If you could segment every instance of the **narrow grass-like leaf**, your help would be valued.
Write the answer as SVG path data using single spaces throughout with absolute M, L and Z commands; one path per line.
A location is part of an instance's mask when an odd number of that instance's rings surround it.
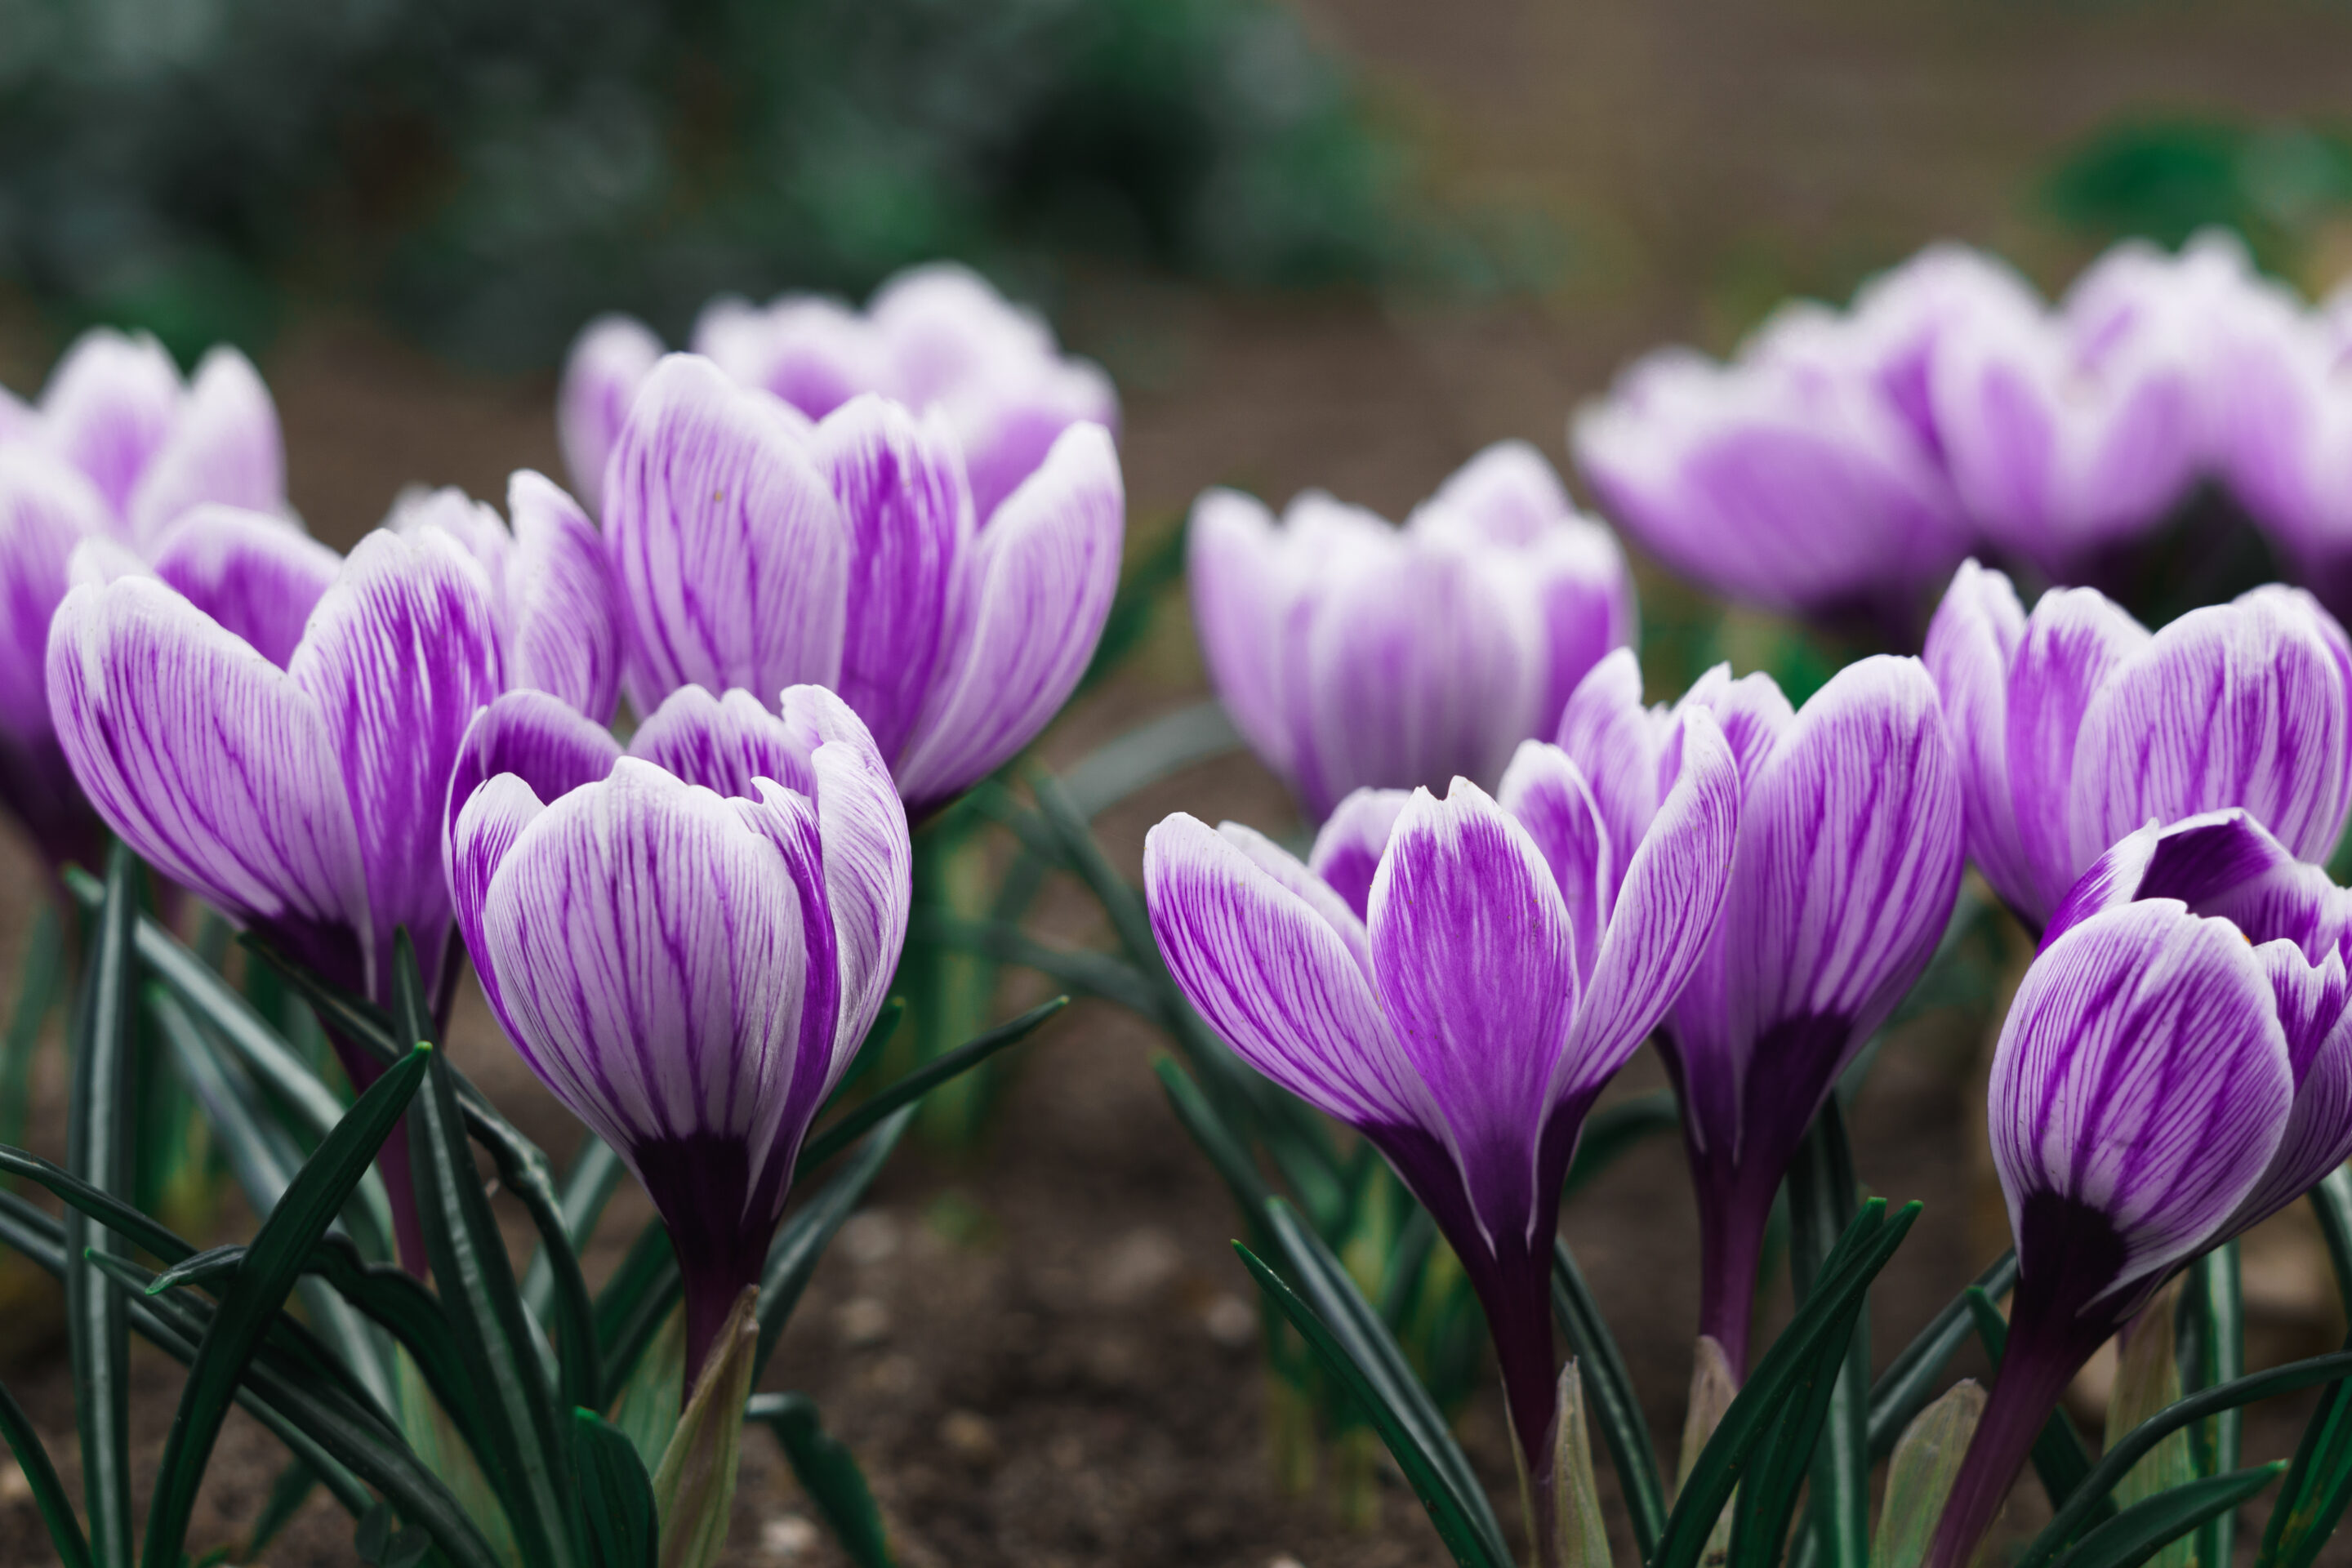
M 1965 1290 L 1940 1310 L 1888 1366 L 1871 1389 L 1868 1423 L 1870 1455 L 1874 1462 L 1890 1454 L 1901 1434 L 1935 1396 L 1935 1390 L 1948 1360 L 1976 1330 Z M 1971 1283 L 1994 1300 L 2006 1293 L 2014 1284 L 2017 1268 L 2015 1252 L 2007 1250 Z
M 197 1250 L 165 1226 L 116 1197 L 48 1161 L 21 1149 L 0 1146 L 0 1170 L 41 1185 L 67 1205 L 69 1215 L 83 1215 L 91 1225 L 109 1228 L 131 1244 L 170 1263 L 178 1263 Z
M 1754 1449 L 1742 1471 L 1734 1503 L 1727 1559 L 1732 1568 L 1772 1568 L 1780 1562 L 1806 1479 L 1833 1404 L 1840 1374 L 1845 1364 L 1848 1341 L 1826 1342 L 1791 1386 L 1766 1438 Z M 1862 1314 L 1858 1307 L 1852 1315 L 1856 1326 Z
M 593 1412 L 574 1408 L 569 1433 L 574 1491 L 582 1507 L 578 1526 L 584 1568 L 656 1568 L 660 1530 L 651 1479 L 629 1439 Z
M 741 1431 L 751 1384 L 751 1366 L 757 1342 L 757 1287 L 744 1289 L 710 1346 L 669 1444 L 652 1479 L 661 1525 L 660 1568 L 709 1568 L 723 1544 L 739 1469 Z
M 1066 994 L 1052 999 L 937 1058 L 880 1090 L 833 1125 L 808 1140 L 794 1165 L 794 1180 L 803 1179 L 892 1113 L 1001 1050 L 1021 1041 L 1069 1004 Z
M 2054 1408 L 2035 1439 L 2032 1451 L 2032 1463 L 2053 1510 L 2063 1512 L 2093 1471 L 2088 1448 L 2062 1404 Z M 1989 1358 L 1997 1369 L 2005 1352 L 2007 1322 L 1986 1291 L 1972 1285 L 1962 1293 Z M 2105 1520 L 2116 1512 L 2113 1502 L 2104 1491 L 2087 1496 L 2090 1519 Z
M 831 1239 L 862 1199 L 912 1121 L 914 1105 L 903 1103 L 872 1132 L 852 1160 L 812 1198 L 801 1205 L 782 1224 L 763 1264 L 757 1312 L 758 1334 L 751 1377 L 755 1387 L 777 1341 Z
M 424 1047 L 379 1078 L 296 1175 L 235 1268 L 195 1356 L 159 1465 L 143 1552 L 147 1568 L 178 1568 L 196 1492 L 238 1382 L 295 1283 L 312 1246 L 321 1237 L 415 1093 L 433 1053 Z
M 806 1394 L 793 1393 L 756 1394 L 747 1404 L 745 1419 L 763 1423 L 776 1438 L 801 1485 L 856 1568 L 895 1568 L 883 1521 L 860 1467 L 847 1447 L 824 1429 L 817 1406 Z
M 5 1033 L 0 1035 L 0 1143 L 19 1144 L 24 1139 L 25 1120 L 30 1102 L 30 1075 L 44 1023 L 62 990 L 67 966 L 60 922 L 54 905 L 44 902 L 37 912 L 19 969 L 16 999 Z
M 1716 1522 L 1738 1485 L 1753 1449 L 1769 1434 L 1786 1405 L 1821 1356 L 1845 1344 L 1867 1287 L 1901 1242 L 1919 1211 L 1915 1202 L 1890 1217 L 1881 1198 L 1868 1201 L 1824 1262 L 1819 1284 L 1786 1331 L 1778 1338 L 1731 1405 L 1684 1483 L 1652 1560 L 1654 1568 L 1695 1568 Z
M 2352 1168 L 2339 1166 L 2324 1178 L 2309 1193 L 2314 1214 L 2321 1228 L 2342 1307 L 2352 1318 Z
M 1867 1568 L 1870 1548 L 1870 1468 L 1867 1426 L 1870 1377 L 1869 1318 L 1866 1306 L 1859 1311 L 1828 1398 L 1817 1442 L 1807 1446 L 1811 1450 L 1810 1527 L 1817 1560 L 1828 1568 Z M 1791 1221 L 1791 1273 L 1801 1300 L 1811 1295 L 1820 1266 L 1855 1216 L 1860 1194 L 1843 1115 L 1833 1097 L 1823 1108 L 1790 1164 L 1786 1181 Z
M 1579 1360 L 1588 1406 L 1595 1415 L 1619 1479 L 1639 1555 L 1645 1563 L 1654 1554 L 1667 1519 L 1666 1497 L 1651 1436 L 1622 1357 L 1564 1240 L 1554 1238 L 1552 1300 L 1555 1320 L 1572 1352 Z
M 674 1249 L 665 1226 L 656 1219 L 648 1222 L 595 1301 L 595 1324 L 604 1387 L 617 1389 L 625 1384 L 683 1289 Z
M 2171 1542 L 2187 1536 L 2259 1494 L 2286 1468 L 2283 1460 L 2196 1481 L 2160 1493 L 2137 1503 L 2092 1531 L 2060 1561 L 2063 1568 L 2138 1568 Z
M 1510 1558 L 1472 1512 L 1472 1506 L 1431 1458 L 1419 1437 L 1381 1394 L 1323 1321 L 1275 1271 L 1238 1241 L 1235 1249 L 1261 1289 L 1309 1344 L 1327 1369 L 1346 1387 L 1380 1435 L 1459 1568 L 1511 1568 Z
M 2229 1383 L 2244 1374 L 2244 1330 L 2240 1246 L 2234 1237 L 2196 1260 L 2187 1275 L 2189 1308 L 2200 1332 L 2198 1364 L 2191 1386 L 2210 1386 Z M 2209 1453 L 2200 1444 L 2200 1473 L 2216 1476 L 2236 1472 L 2242 1447 L 2242 1413 L 2231 1408 L 2213 1418 Z M 2200 1563 L 2226 1564 L 2234 1560 L 2236 1518 L 2233 1510 L 2224 1508 L 2198 1527 L 2194 1559 Z M 2202 1428 L 2192 1428 L 2192 1436 L 2203 1436 Z
M 92 1560 L 87 1538 L 44 1444 L 25 1412 L 5 1385 L 0 1383 L 0 1436 L 14 1457 L 45 1523 L 62 1568 L 92 1568 Z
M 1659 1089 L 1604 1106 L 1587 1118 L 1563 1186 L 1563 1196 L 1573 1194 L 1615 1163 L 1617 1159 L 1649 1138 L 1680 1127 L 1680 1110 L 1671 1089 Z
M 583 1131 L 581 1150 L 562 1180 L 558 1197 L 563 1229 L 574 1258 L 587 1247 L 611 1197 L 628 1170 L 618 1152 L 593 1132 Z M 544 1319 L 551 1310 L 554 1291 L 554 1268 L 551 1246 L 543 1240 L 527 1269 L 521 1287 L 524 1300 L 535 1317 Z
M 1240 1138 L 1180 1063 L 1163 1055 L 1152 1063 L 1181 1122 L 1228 1186 L 1254 1230 L 1262 1228 L 1264 1206 L 1272 1194 Z
M 1244 743 L 1222 704 L 1213 700 L 1171 712 L 1122 734 L 1088 754 L 1063 775 L 1063 784 L 1077 812 L 1089 820 L 1138 791 L 1192 766 L 1238 749 Z
M 2257 1559 L 2257 1568 L 2308 1568 L 2332 1536 L 2352 1499 L 2352 1385 L 2338 1382 L 2326 1387 L 2301 1436 L 2293 1462 L 2272 1511 Z M 2352 1352 L 2352 1338 L 2344 1348 Z
M 1265 1219 L 1303 1295 L 1360 1374 L 1456 1495 L 1488 1547 L 1504 1555 L 1501 1531 L 1468 1460 L 1376 1310 L 1364 1299 L 1346 1268 L 1289 1204 L 1276 1197 L 1266 1205 Z
M 131 1031 L 137 984 L 133 941 L 138 917 L 140 863 L 128 847 L 117 841 L 109 854 L 104 897 L 89 951 L 72 1038 L 68 1169 L 78 1183 L 114 1198 L 129 1193 L 133 1180 Z M 129 1448 L 128 1327 L 121 1296 L 105 1281 L 91 1254 L 120 1256 L 137 1238 L 92 1222 L 84 1207 L 76 1204 L 65 1215 L 66 1286 L 68 1339 L 92 1560 L 101 1568 L 128 1568 L 134 1559 Z
M 909 942 L 921 942 L 1035 971 L 1071 992 L 1100 997 L 1148 1017 L 1158 1018 L 1161 1003 L 1149 978 L 1124 961 L 1109 953 L 1055 947 L 1035 940 L 1016 925 L 956 917 L 929 909 L 917 910 L 910 922 Z

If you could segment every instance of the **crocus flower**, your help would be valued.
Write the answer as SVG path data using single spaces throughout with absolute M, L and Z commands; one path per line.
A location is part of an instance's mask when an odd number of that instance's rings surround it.
M 2321 310 L 2312 310 L 2282 287 L 2255 290 L 2229 317 L 2216 375 L 2218 465 L 2233 495 L 2275 545 L 2286 569 L 2340 617 L 2352 612 L 2352 463 L 2345 455 L 2352 450 L 2352 292 L 2341 289 Z
M 1958 247 L 1937 247 L 1866 289 L 1848 315 L 1802 304 L 1783 310 L 1723 365 L 1685 348 L 1659 351 L 1627 369 L 1605 399 L 1580 410 L 1570 429 L 1575 458 L 1608 516 L 1675 571 L 1727 597 L 1795 615 L 1879 619 L 1906 639 L 1915 635 L 1914 598 L 1965 554 L 1970 533 L 1946 470 L 1930 400 L 1934 358 L 1993 301 L 2022 287 L 2004 268 Z
M 604 731 L 537 692 L 511 693 L 479 715 L 467 739 L 467 769 L 482 779 L 461 802 L 452 791 L 447 866 L 458 918 L 491 1005 L 509 1037 L 548 1088 L 630 1163 L 667 1225 L 683 1274 L 689 1385 L 740 1290 L 758 1280 L 803 1136 L 879 1012 L 904 938 L 911 898 L 908 821 L 880 753 L 857 717 L 831 691 L 802 685 L 782 692 L 781 718 L 746 693 L 680 689 L 637 731 L 625 758 Z
M 1510 440 L 1479 453 L 1399 528 L 1317 490 L 1295 498 L 1279 523 L 1258 500 L 1228 489 L 1207 490 L 1194 505 L 1188 544 L 1194 617 L 1213 682 L 1237 727 L 1318 821 L 1356 788 L 1440 786 L 1458 773 L 1492 789 L 1520 740 L 1551 735 L 1570 690 L 1602 655 L 1633 640 L 1635 609 L 1623 554 L 1604 527 L 1575 512 L 1555 473 L 1531 446 Z
M 501 690 L 506 668 L 490 587 L 478 563 L 442 530 L 372 533 L 342 562 L 279 519 L 222 509 L 197 512 L 165 536 L 151 577 L 92 542 L 75 560 L 79 581 L 57 609 L 47 658 L 47 697 L 65 756 L 104 821 L 161 871 L 340 984 L 389 1005 L 394 930 L 408 928 L 429 991 L 442 968 L 451 917 L 439 847 L 446 793 L 466 724 Z M 404 1177 L 405 1146 L 396 1138 L 383 1151 L 405 1258 L 422 1259 Z M 362 1088 L 378 1070 L 363 1052 L 342 1049 L 344 1068 Z
M 1661 1045 L 1678 1090 L 1702 1226 L 1701 1333 L 1718 1342 L 1736 1377 L 1744 1369 L 1750 1307 L 1767 1216 L 1790 1159 L 1846 1066 L 1921 974 L 1946 928 L 1963 867 L 1960 788 L 1932 683 L 1918 660 L 1879 656 L 1846 667 L 1794 713 L 1769 677 L 1711 671 L 1673 710 L 1643 709 L 1634 658 L 1627 652 L 1605 659 L 1570 700 L 1560 743 L 1591 783 L 1598 811 L 1614 837 L 1638 837 L 1656 804 L 1674 732 L 1696 711 L 1712 711 L 1731 741 L 1743 797 L 1722 922 L 1666 1018 Z
M 910 809 L 919 816 L 1008 760 L 1045 725 L 1075 689 L 1102 630 L 1117 584 L 1125 507 L 1118 459 L 1107 430 L 1074 424 L 983 525 L 977 523 L 957 437 L 939 409 L 921 416 L 878 395 L 854 397 L 814 426 L 767 393 L 742 389 L 706 358 L 669 355 L 639 390 L 608 468 L 604 521 L 627 618 L 627 689 L 641 713 L 683 685 L 772 692 L 799 682 L 838 689 L 870 731 Z
M 2318 862 L 2331 852 L 2352 805 L 2352 648 L 2338 624 L 2303 590 L 2264 585 L 2225 605 L 2195 609 L 2153 635 L 2095 589 L 2049 591 L 2028 616 L 2005 575 L 1966 563 L 1956 575 L 1929 630 L 1926 657 L 1948 711 L 1966 794 L 1969 850 L 1981 872 L 2022 921 L 2041 927 L 2077 878 L 2113 843 L 2147 820 L 2169 821 L 2201 811 L 2242 805 L 2296 856 Z
M 2020 1260 L 2008 1343 L 1985 1414 L 1949 1497 L 1932 1551 L 1937 1568 L 1960 1568 L 2001 1502 L 2054 1402 L 2079 1367 L 2182 1266 L 2292 1202 L 2352 1153 L 2352 1014 L 2347 1014 L 2345 896 L 2316 868 L 2298 861 L 2248 813 L 2230 810 L 2133 833 L 2099 859 L 2059 909 L 2011 1007 L 1995 1056 L 1988 1105 L 1992 1144 Z
M 15 816 L 53 868 L 70 862 L 95 868 L 103 831 L 68 765 L 52 723 L 42 671 L 52 616 L 68 589 L 68 560 L 83 540 L 104 536 L 110 525 L 108 508 L 82 473 L 32 444 L 0 445 L 0 636 L 5 636 L 5 654 L 0 656 L 0 804 Z
M 425 527 L 440 527 L 464 545 L 486 571 L 509 661 L 508 679 L 515 686 L 552 693 L 599 723 L 609 722 L 618 703 L 622 661 L 617 587 L 598 531 L 572 498 L 537 472 L 524 468 L 510 476 L 508 501 L 512 529 L 486 503 L 475 502 L 456 488 L 412 491 L 400 497 L 383 526 L 404 534 Z
M 1562 1184 L 1586 1111 L 1664 1013 L 1705 950 L 1724 895 L 1739 809 L 1737 765 L 1713 715 L 1693 710 L 1664 736 L 1650 777 L 1663 794 L 1643 832 L 1622 837 L 1597 809 L 1588 777 L 1561 749 L 1533 741 L 1521 745 L 1495 797 L 1458 777 L 1443 801 L 1425 789 L 1351 795 L 1324 826 L 1307 867 L 1250 828 L 1171 816 L 1148 836 L 1144 868 L 1150 914 L 1160 946 L 1186 997 L 1244 1058 L 1283 1088 L 1365 1133 L 1437 1221 L 1478 1292 L 1500 1357 L 1513 1427 L 1538 1500 L 1548 1495 L 1553 1384 L 1548 1271 Z
M 730 296 L 711 300 L 696 325 L 691 345 L 741 385 L 767 390 L 812 419 L 820 419 L 861 393 L 878 393 L 922 412 L 937 406 L 961 444 L 976 517 L 983 523 L 1045 458 L 1063 431 L 1082 422 L 1117 429 L 1118 403 L 1108 378 L 1091 362 L 1062 355 L 1049 329 L 1035 315 L 1009 304 L 979 276 L 958 265 L 934 264 L 905 271 L 877 290 L 863 315 L 824 297 L 788 293 L 763 308 Z M 578 490 L 602 505 L 603 472 L 628 405 L 659 353 L 659 342 L 640 322 L 608 315 L 583 331 L 567 363 L 560 407 L 563 446 Z
M 109 510 L 113 532 L 142 549 L 180 515 L 201 502 L 217 502 L 267 512 L 285 510 L 283 449 L 275 406 L 259 376 L 245 355 L 224 344 L 208 351 L 193 379 L 184 383 L 167 351 L 151 335 L 128 336 L 103 327 L 84 333 L 56 366 L 30 421 L 20 424 L 16 437 L 42 444 L 88 475 Z

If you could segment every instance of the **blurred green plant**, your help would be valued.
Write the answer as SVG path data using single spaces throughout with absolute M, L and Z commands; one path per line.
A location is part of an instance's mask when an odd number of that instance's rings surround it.
M 196 7 L 164 0 L 0 1 L 0 271 L 67 315 L 150 326 L 178 350 L 267 336 L 288 288 L 373 300 L 435 347 L 487 364 L 544 362 L 595 311 L 625 307 L 674 331 L 711 292 L 815 287 L 859 292 L 898 267 L 949 254 L 1044 285 L 1058 255 L 1096 255 L 1260 286 L 1377 279 L 1416 265 L 1459 269 L 1465 259 L 1454 241 L 1412 238 L 1402 145 L 1371 124 L 1349 79 L 1270 0 L 719 0 L 667 8 L 592 0 L 557 9 L 517 0 L 221 0 Z
M 2242 236 L 2266 269 L 2297 273 L 2310 244 L 2322 227 L 2352 213 L 2352 138 L 2334 130 L 2284 124 L 2258 126 L 2186 117 L 2135 117 L 2116 122 L 2089 137 L 2049 175 L 2042 192 L 2047 207 L 2069 226 L 2104 242 L 2136 236 L 2175 248 L 2201 228 L 2222 226 Z

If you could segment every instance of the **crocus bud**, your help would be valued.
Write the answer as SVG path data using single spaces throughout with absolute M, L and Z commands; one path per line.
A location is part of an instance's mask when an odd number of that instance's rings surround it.
M 1672 735 L 1699 710 L 1717 716 L 1737 758 L 1743 802 L 1723 916 L 1706 952 L 1666 1017 L 1661 1043 L 1679 1092 L 1700 1215 L 1703 1253 L 1701 1332 L 1720 1345 L 1735 1377 L 1743 1375 L 1754 1282 L 1767 1216 L 1790 1160 L 1846 1066 L 1919 977 L 1945 930 L 1962 871 L 1960 791 L 1932 683 L 1917 660 L 1880 656 L 1845 668 L 1794 714 L 1769 677 L 1710 671 L 1674 710 L 1641 709 L 1638 673 L 1628 653 L 1605 661 L 1570 701 L 1561 744 L 1591 781 L 1601 820 L 1633 833 L 1677 772 Z
M 1575 512 L 1549 466 L 1526 443 L 1504 442 L 1478 455 L 1413 513 L 1403 530 L 1315 490 L 1295 499 L 1279 523 L 1259 501 L 1228 489 L 1206 491 L 1194 505 L 1189 547 L 1193 612 L 1212 679 L 1237 727 L 1318 821 L 1354 789 L 1438 786 L 1459 773 L 1492 789 L 1520 741 L 1551 734 L 1570 691 L 1600 658 L 1633 637 L 1633 588 L 1621 550 L 1604 528 Z
M 1937 1532 L 1933 1563 L 1958 1568 L 1994 1515 L 2056 1398 L 2079 1367 L 2183 1265 L 2294 1200 L 2352 1152 L 2352 1017 L 2343 956 L 2344 895 L 2287 853 L 2248 813 L 2231 811 L 2136 832 L 2100 860 L 2064 902 L 2012 1003 L 1995 1057 L 1988 1106 L 1992 1145 L 2016 1240 L 2020 1269 L 2007 1346 L 1989 1405 Z
M 1580 768 L 1559 748 L 1531 742 L 1520 747 L 1495 798 L 1461 778 L 1442 801 L 1423 788 L 1400 800 L 1361 794 L 1342 804 L 1318 838 L 1309 868 L 1250 828 L 1169 816 L 1147 838 L 1144 879 L 1159 946 L 1189 1000 L 1242 1056 L 1277 1084 L 1366 1134 L 1434 1217 L 1477 1290 L 1499 1352 L 1515 1433 L 1538 1496 L 1547 1495 L 1554 1396 L 1549 1291 L 1550 1249 L 1564 1175 L 1592 1101 L 1663 1015 L 1708 942 L 1727 877 L 1738 814 L 1736 763 L 1710 713 L 1692 713 L 1673 737 L 1678 769 L 1641 837 L 1613 839 Z
M 757 1281 L 804 1134 L 878 1014 L 904 939 L 911 895 L 908 820 L 873 740 L 845 702 L 821 688 L 785 690 L 779 718 L 749 695 L 681 689 L 635 735 L 631 754 L 595 767 L 601 731 L 530 692 L 511 694 L 478 717 L 465 749 L 476 766 L 500 766 L 452 808 L 446 862 L 457 915 L 488 997 L 507 1035 L 544 1083 L 631 1164 L 669 1227 L 684 1279 L 689 1385 L 740 1292 Z
M 53 868 L 69 862 L 95 868 L 103 831 L 66 762 L 51 718 L 43 671 L 52 617 L 68 589 L 68 561 L 81 542 L 102 535 L 110 526 L 105 502 L 79 470 L 29 444 L 0 445 L 0 804 L 15 816 Z
M 976 524 L 960 446 L 940 413 L 919 416 L 881 396 L 859 395 L 813 426 L 768 394 L 740 389 L 707 359 L 676 354 L 661 362 L 638 394 L 611 464 L 604 520 L 627 617 L 627 683 L 641 712 L 684 684 L 767 692 L 801 681 L 839 689 L 872 733 L 911 810 L 920 816 L 1011 758 L 1042 729 L 1074 690 L 1104 626 L 1117 584 L 1124 517 L 1120 469 L 1108 433 L 1097 425 L 1073 425 L 982 528 Z
M 2152 636 L 2119 606 L 2090 588 L 2049 592 L 2027 616 L 2005 575 L 1964 563 L 1930 627 L 1926 657 L 1945 702 L 1966 792 L 1969 854 L 2021 920 L 2041 927 L 2075 880 L 2109 846 L 2143 823 L 2242 805 L 2294 854 L 2315 862 L 2331 852 L 2352 805 L 2352 648 L 2339 625 L 2305 592 L 2270 584 L 2228 605 L 2194 609 Z

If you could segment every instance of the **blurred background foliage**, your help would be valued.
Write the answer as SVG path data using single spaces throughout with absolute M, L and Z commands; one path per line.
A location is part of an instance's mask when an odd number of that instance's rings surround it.
M 2061 163 L 2045 182 L 2043 195 L 2050 209 L 2068 226 L 2097 243 L 2137 236 L 2174 247 L 2205 226 L 2225 226 L 2242 237 L 2264 268 L 2294 278 L 2326 263 L 2346 261 L 2346 232 L 2352 219 L 2352 140 L 2339 131 L 2293 124 L 2261 125 L 2217 119 L 2131 116 L 2093 134 Z M 2332 271 L 2315 281 L 2322 289 L 2333 281 Z
M 1493 250 L 1435 221 L 1415 198 L 1405 140 L 1381 128 L 1345 71 L 1311 45 L 1289 13 L 1266 0 L 711 0 L 664 6 L 608 0 L 141 0 L 0 1 L 0 271 L 68 325 L 97 319 L 151 327 L 183 354 L 217 338 L 266 342 L 291 294 L 365 302 L 436 351 L 491 368 L 546 363 L 596 310 L 630 308 L 676 334 L 710 293 L 814 287 L 857 295 L 898 267 L 942 254 L 971 259 L 1021 291 L 1051 296 L 1055 268 L 1093 258 L 1244 286 L 1304 286 L 1420 276 L 1474 285 L 1494 280 Z

